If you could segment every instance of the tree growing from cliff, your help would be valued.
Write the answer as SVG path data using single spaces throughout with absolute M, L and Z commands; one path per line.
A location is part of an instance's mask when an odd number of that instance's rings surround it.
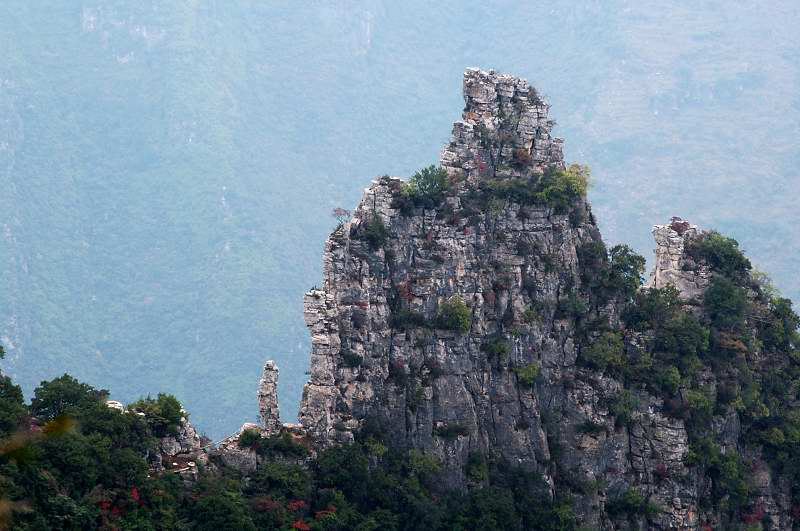
M 706 231 L 688 245 L 685 251 L 697 260 L 705 261 L 715 270 L 728 277 L 740 277 L 752 268 L 751 264 L 739 248 L 739 244 L 735 239 L 726 237 L 715 231 Z
M 447 173 L 443 168 L 431 165 L 416 172 L 409 180 L 409 191 L 417 205 L 424 208 L 433 208 L 441 202 L 450 185 Z
M 343 226 L 346 221 L 350 218 L 351 213 L 350 211 L 340 207 L 338 207 L 333 209 L 331 216 L 337 221 L 339 227 Z
M 457 296 L 454 296 L 440 304 L 436 321 L 438 327 L 442 329 L 451 330 L 461 333 L 465 333 L 470 330 L 471 322 L 471 313 L 469 309 L 461 298 Z
M 448 174 L 443 168 L 431 165 L 416 172 L 405 185 L 400 187 L 392 202 L 392 207 L 399 210 L 405 215 L 410 215 L 414 208 L 435 208 L 441 204 L 445 195 L 450 188 L 450 182 Z

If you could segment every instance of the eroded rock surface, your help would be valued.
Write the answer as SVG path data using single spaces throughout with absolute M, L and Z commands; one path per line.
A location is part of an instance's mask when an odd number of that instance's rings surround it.
M 487 177 L 497 177 L 528 176 L 542 173 L 549 164 L 563 165 L 563 141 L 550 135 L 554 122 L 548 119 L 549 105 L 540 99 L 537 92 L 526 80 L 476 69 L 468 69 L 464 76 L 463 88 L 465 103 L 462 119 L 454 124 L 451 142 L 444 149 L 441 155 L 441 165 L 453 175 L 464 177 L 472 183 Z
M 668 285 L 675 286 L 683 300 L 688 301 L 699 299 L 711 281 L 711 271 L 707 264 L 696 264 L 686 253 L 686 246 L 692 240 L 698 237 L 698 227 L 678 217 L 673 217 L 669 224 L 654 226 L 652 231 L 656 244 L 655 266 L 646 285 L 650 288 L 662 288 Z
M 157 451 L 153 454 L 151 469 L 158 473 L 166 471 L 180 475 L 187 482 L 194 482 L 198 477 L 198 466 L 210 468 L 208 452 L 204 446 L 196 430 L 186 417 L 182 417 L 176 434 L 159 439 Z
M 713 482 L 688 462 L 689 438 L 683 416 L 667 413 L 668 406 L 641 386 L 628 389 L 606 372 L 577 365 L 580 353 L 608 327 L 624 338 L 626 357 L 644 356 L 654 337 L 625 330 L 619 318 L 625 300 L 597 296 L 590 278 L 592 249 L 604 248 L 589 205 L 578 198 L 567 209 L 491 195 L 496 183 L 533 179 L 553 169 L 564 169 L 561 140 L 551 138 L 547 106 L 525 80 L 472 69 L 464 77 L 465 110 L 440 158 L 451 179 L 451 191 L 437 208 L 403 207 L 404 181 L 386 176 L 373 181 L 350 219 L 335 230 L 324 245 L 322 287 L 305 293 L 304 315 L 312 341 L 310 377 L 304 389 L 299 416 L 305 435 L 317 449 L 353 441 L 358 430 L 378 430 L 394 445 L 433 454 L 442 464 L 442 486 L 466 489 L 477 482 L 465 473 L 472 453 L 539 472 L 550 486 L 571 491 L 582 526 L 593 529 L 617 529 L 623 520 L 605 508 L 633 490 L 659 510 L 636 522 L 640 529 L 711 529 L 723 520 L 706 506 Z M 674 285 L 686 303 L 700 300 L 712 277 L 708 264 L 694 263 L 686 252 L 687 243 L 698 234 L 697 227 L 677 218 L 652 230 L 657 244 L 656 265 L 646 289 Z M 769 530 L 792 528 L 787 489 L 761 468 L 757 491 Z M 716 418 L 712 429 L 723 453 L 746 450 L 735 410 Z M 458 299 L 470 310 L 468 330 L 448 330 L 437 317 L 446 303 Z M 709 371 L 700 375 L 707 389 L 721 385 Z M 619 403 L 628 409 L 622 422 Z
M 271 435 L 279 432 L 282 425 L 280 421 L 279 413 L 277 389 L 279 371 L 274 361 L 268 360 L 265 364 L 258 388 L 258 393 L 259 419 L 262 427 L 267 435 Z

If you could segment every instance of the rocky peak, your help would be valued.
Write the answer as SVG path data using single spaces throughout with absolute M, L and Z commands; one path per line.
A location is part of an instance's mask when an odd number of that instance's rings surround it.
M 539 186 L 566 176 L 560 140 L 551 138 L 546 106 L 524 79 L 471 69 L 464 76 L 465 111 L 440 159 L 450 178 L 447 193 L 433 202 L 407 204 L 412 186 L 395 177 L 380 177 L 366 190 L 351 219 L 335 229 L 324 246 L 322 284 L 304 295 L 304 318 L 311 335 L 310 377 L 304 388 L 299 415 L 301 427 L 283 425 L 316 450 L 352 442 L 360 431 L 402 450 L 413 449 L 435 458 L 441 465 L 438 485 L 463 489 L 487 484 L 486 474 L 470 469 L 477 463 L 502 462 L 540 475 L 552 493 L 571 492 L 577 517 L 589 529 L 620 529 L 625 515 L 641 529 L 706 529 L 728 517 L 703 503 L 716 488 L 704 468 L 691 463 L 688 407 L 720 384 L 710 368 L 685 376 L 674 365 L 676 352 L 660 352 L 652 330 L 623 326 L 620 315 L 638 300 L 633 291 L 612 283 L 631 265 L 606 249 L 582 193 L 550 202 Z M 675 218 L 652 229 L 657 244 L 655 267 L 646 287 L 675 286 L 686 303 L 701 296 L 710 283 L 711 271 L 703 259 L 697 264 L 689 252 L 699 230 L 685 220 Z M 758 476 L 758 505 L 772 518 L 768 529 L 791 528 L 787 490 L 774 476 Z M 742 430 L 737 411 L 731 407 L 704 427 L 719 443 L 720 453 L 741 451 Z M 277 409 L 274 393 L 277 370 L 267 364 L 258 397 L 265 425 Z M 691 324 L 690 305 L 697 316 L 694 347 L 703 350 L 703 307 L 686 304 L 686 322 Z M 253 470 L 259 458 L 235 446 L 231 437 L 229 455 L 246 457 L 238 467 Z M 626 382 L 625 369 L 639 382 Z
M 453 140 L 444 148 L 441 164 L 449 173 L 453 189 L 437 207 L 401 211 L 394 200 L 403 193 L 405 182 L 389 176 L 377 180 L 367 189 L 351 220 L 335 230 L 324 246 L 322 287 L 306 294 L 304 316 L 312 338 L 310 377 L 304 389 L 299 418 L 309 438 L 318 448 L 353 441 L 355 432 L 374 422 L 399 446 L 433 452 L 445 466 L 445 481 L 454 486 L 465 485 L 463 468 L 470 454 L 499 455 L 529 468 L 541 467 L 550 459 L 535 380 L 541 372 L 548 402 L 569 400 L 557 382 L 574 366 L 577 353 L 574 316 L 563 309 L 581 299 L 580 247 L 599 242 L 599 234 L 585 202 L 578 197 L 564 210 L 545 204 L 508 201 L 477 185 L 488 179 L 518 178 L 513 183 L 535 182 L 549 166 L 564 169 L 560 140 L 550 138 L 553 122 L 547 119 L 548 107 L 524 79 L 471 69 L 464 75 L 464 118 L 453 126 Z M 442 310 L 462 305 L 469 326 L 460 330 L 445 322 Z M 377 224 L 390 235 L 377 245 L 366 236 L 370 224 Z
M 464 73 L 463 89 L 465 104 L 462 119 L 454 124 L 452 140 L 444 149 L 441 155 L 441 164 L 453 175 L 465 177 L 471 182 L 490 177 L 519 177 L 542 173 L 548 165 L 563 166 L 562 140 L 549 135 L 554 124 L 548 117 L 549 107 L 526 80 L 506 75 L 497 74 L 492 70 L 487 72 L 472 68 Z
M 704 264 L 696 264 L 692 258 L 686 253 L 688 243 L 698 237 L 698 227 L 679 217 L 672 217 L 668 224 L 654 226 L 652 232 L 657 246 L 655 252 L 655 266 L 646 284 L 647 288 L 662 288 L 669 285 L 675 286 L 682 300 L 689 301 L 701 296 L 710 283 L 711 275 L 709 267 Z
M 258 386 L 257 397 L 259 409 L 259 419 L 265 435 L 269 436 L 278 433 L 282 426 L 279 415 L 277 388 L 279 373 L 277 366 L 273 360 L 268 360 L 264 366 L 261 378 Z

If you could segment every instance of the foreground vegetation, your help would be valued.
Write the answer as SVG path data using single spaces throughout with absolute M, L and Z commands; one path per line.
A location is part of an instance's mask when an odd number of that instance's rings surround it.
M 575 525 L 569 499 L 550 499 L 546 485 L 537 474 L 476 458 L 470 461 L 471 474 L 482 480 L 483 486 L 462 494 L 441 489 L 434 480 L 440 466 L 436 459 L 416 451 L 406 452 L 390 449 L 377 428 L 365 430 L 355 444 L 327 450 L 309 463 L 301 459 L 305 454 L 279 438 L 257 449 L 268 461 L 247 481 L 221 466 L 215 471 L 201 470 L 200 480 L 190 486 L 168 471 L 161 474 L 150 473 L 148 457 L 156 451 L 159 436 L 174 434 L 180 420 L 180 405 L 169 394 L 132 403 L 128 414 L 106 406 L 107 391 L 95 389 L 66 375 L 39 385 L 30 404 L 25 404 L 19 387 L 4 375 L 0 380 L 0 528 L 29 529 L 195 529 L 199 530 L 240 529 L 358 530 L 427 529 L 570 529 Z M 244 438 L 243 446 L 260 444 L 256 437 Z

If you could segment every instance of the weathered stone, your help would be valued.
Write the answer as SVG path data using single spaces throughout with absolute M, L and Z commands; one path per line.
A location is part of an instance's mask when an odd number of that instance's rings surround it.
M 470 484 L 463 471 L 473 451 L 539 472 L 553 490 L 557 479 L 570 485 L 581 527 L 593 529 L 619 529 L 604 507 L 632 488 L 660 509 L 631 528 L 694 530 L 723 521 L 722 515 L 707 511 L 701 501 L 711 495 L 712 479 L 686 464 L 690 440 L 683 420 L 669 415 L 664 400 L 638 388 L 623 390 L 623 383 L 603 372 L 577 366 L 581 340 L 581 304 L 589 305 L 592 288 L 584 284 L 582 249 L 602 241 L 587 203 L 576 199 L 570 215 L 544 205 L 521 206 L 511 201 L 488 202 L 477 210 L 469 198 L 484 180 L 536 178 L 550 166 L 563 167 L 562 140 L 551 138 L 547 106 L 524 80 L 472 69 L 464 74 L 464 118 L 453 126 L 453 139 L 442 153 L 441 163 L 451 176 L 453 189 L 442 208 L 401 211 L 396 202 L 403 183 L 392 177 L 377 178 L 365 192 L 351 219 L 335 230 L 324 245 L 322 286 L 305 294 L 304 317 L 311 336 L 310 377 L 304 388 L 299 417 L 302 429 L 293 428 L 316 449 L 353 441 L 361 427 L 379 428 L 396 447 L 421 449 L 442 463 L 442 487 L 467 488 Z M 686 244 L 698 235 L 697 228 L 676 217 L 668 225 L 655 226 L 656 265 L 647 286 L 654 289 L 674 284 L 684 302 L 701 299 L 712 277 L 708 265 L 686 256 Z M 754 475 L 754 504 L 764 511 L 767 529 L 792 529 L 790 488 L 765 467 Z M 654 335 L 625 330 L 619 320 L 624 301 L 612 301 L 590 311 L 625 336 L 626 354 L 634 358 L 646 351 Z M 733 408 L 728 415 L 716 414 L 709 428 L 724 452 L 745 451 L 738 414 Z M 459 297 L 469 309 L 469 330 L 459 331 L 438 329 L 437 315 L 444 301 Z M 364 239 L 364 228 L 377 217 L 392 237 L 373 250 Z M 632 394 L 630 419 L 620 424 L 609 404 L 623 392 Z M 249 470 L 258 460 L 239 448 L 238 467 Z M 710 370 L 705 372 L 701 386 L 713 389 L 718 384 Z M 743 457 L 757 465 L 763 458 L 756 452 Z
M 255 451 L 249 448 L 241 448 L 239 445 L 239 438 L 245 430 L 253 430 L 263 434 L 263 430 L 261 426 L 253 423 L 244 423 L 237 433 L 222 440 L 217 446 L 215 454 L 218 455 L 224 465 L 245 474 L 250 473 L 255 471 L 257 466 L 257 455 Z
M 158 445 L 157 452 L 151 456 L 150 471 L 157 473 L 174 473 L 180 475 L 185 482 L 190 483 L 198 478 L 198 464 L 202 465 L 209 469 L 213 468 L 209 461 L 207 449 L 203 447 L 201 440 L 195 429 L 185 416 L 181 420 L 177 430 L 177 434 L 161 438 Z
M 262 376 L 259 382 L 258 391 L 259 418 L 262 427 L 267 435 L 272 435 L 278 433 L 281 428 L 279 413 L 277 389 L 279 371 L 274 361 L 270 360 L 265 363 Z
M 465 71 L 463 86 L 465 105 L 461 121 L 454 124 L 451 141 L 441 154 L 441 165 L 454 175 L 463 176 L 472 182 L 501 175 L 512 177 L 524 177 L 543 172 L 548 165 L 563 167 L 562 140 L 550 137 L 553 122 L 546 120 L 549 106 L 540 100 L 535 90 L 525 80 L 472 68 Z
M 112 400 L 106 400 L 106 406 L 112 409 L 114 409 L 118 411 L 122 412 L 126 411 L 124 406 L 121 402 Z
M 673 217 L 670 223 L 665 225 L 654 225 L 652 232 L 657 245 L 656 249 L 655 266 L 646 285 L 649 288 L 662 288 L 668 285 L 672 285 L 677 289 L 682 300 L 687 301 L 700 298 L 710 282 L 711 274 L 709 267 L 704 264 L 695 264 L 693 260 L 685 254 L 685 250 L 687 243 L 698 236 L 697 226 L 692 225 L 678 217 Z

